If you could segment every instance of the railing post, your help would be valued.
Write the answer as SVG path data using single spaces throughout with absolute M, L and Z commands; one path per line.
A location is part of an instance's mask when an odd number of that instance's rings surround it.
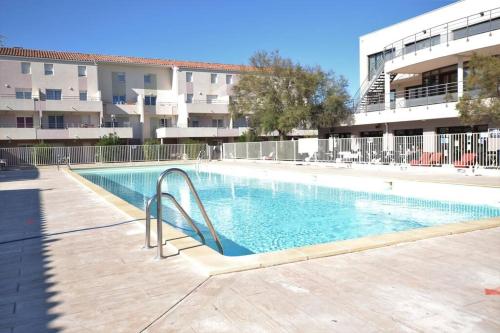
M 259 155 L 259 159 L 262 159 L 262 142 L 260 142 Z
M 429 28 L 429 51 L 432 51 L 432 28 Z
M 157 160 L 159 163 L 160 159 L 160 151 L 161 145 L 157 145 Z
M 276 153 L 275 156 L 275 160 L 278 161 L 278 141 L 276 141 L 275 149 Z
M 246 158 L 248 161 L 249 157 L 249 144 L 250 143 L 246 142 Z
M 132 162 L 132 147 L 133 146 L 129 145 L 129 162 Z M 143 148 L 143 152 L 144 150 L 144 146 L 142 146 Z
M 467 16 L 466 20 L 467 24 L 466 31 L 466 41 L 469 41 L 469 16 Z
M 447 23 L 446 26 L 446 42 L 448 48 L 449 45 L 449 23 Z
M 38 152 L 37 153 L 38 148 L 36 147 L 32 148 L 34 149 L 34 165 L 37 166 Z

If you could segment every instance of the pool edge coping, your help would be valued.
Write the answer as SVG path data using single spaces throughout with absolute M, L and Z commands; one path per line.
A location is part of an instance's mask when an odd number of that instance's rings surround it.
M 267 267 L 325 257 L 356 252 L 420 240 L 492 228 L 500 227 L 500 217 L 444 224 L 443 225 L 408 230 L 347 240 L 324 243 L 276 251 L 234 257 L 222 255 L 213 249 L 167 224 L 163 224 L 163 237 L 168 247 L 187 259 L 209 276 Z M 63 171 L 82 185 L 88 188 L 97 194 L 103 199 L 131 217 L 138 220 L 145 226 L 145 212 L 99 186 L 91 182 L 72 170 L 64 167 Z M 151 219 L 151 230 L 156 230 L 156 219 Z M 152 239 L 156 239 L 153 232 Z

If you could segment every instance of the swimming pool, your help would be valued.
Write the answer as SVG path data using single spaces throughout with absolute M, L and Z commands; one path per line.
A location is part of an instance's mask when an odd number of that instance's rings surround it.
M 279 180 L 230 174 L 213 171 L 196 171 L 193 165 L 175 165 L 188 172 L 221 239 L 226 256 L 237 256 L 260 253 L 363 237 L 457 222 L 500 216 L 500 207 L 400 196 L 389 193 L 357 190 L 305 183 L 297 179 Z M 168 167 L 143 167 L 88 169 L 74 170 L 81 176 L 139 208 L 144 209 L 147 199 L 154 194 L 157 176 Z M 170 175 L 162 188 L 173 194 L 184 208 L 193 218 L 204 234 L 209 246 L 216 248 L 185 182 L 178 175 Z M 164 221 L 193 237 L 198 238 L 183 218 L 169 203 L 165 203 Z

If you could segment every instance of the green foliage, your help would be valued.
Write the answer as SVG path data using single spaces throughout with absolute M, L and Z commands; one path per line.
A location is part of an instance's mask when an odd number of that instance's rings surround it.
M 469 61 L 469 72 L 464 85 L 465 90 L 456 107 L 459 112 L 461 121 L 466 124 L 473 125 L 482 122 L 488 122 L 494 124 L 500 124 L 500 58 L 493 56 L 483 56 L 474 54 Z
M 254 127 L 260 133 L 269 133 L 275 131 L 282 137 L 295 128 L 313 126 L 332 126 L 345 119 L 349 114 L 347 110 L 347 102 L 349 98 L 346 88 L 347 84 L 344 78 L 338 78 L 332 73 L 325 73 L 320 67 L 308 68 L 280 56 L 278 51 L 270 53 L 264 52 L 258 52 L 250 58 L 250 64 L 255 70 L 242 74 L 237 84 L 233 87 L 234 97 L 231 101 L 229 109 L 234 119 L 244 116 L 249 118 L 250 126 Z
M 44 164 L 48 163 L 52 160 L 51 158 L 54 152 L 51 148 L 50 150 L 51 145 L 47 144 L 42 141 L 32 146 L 34 147 L 33 152 L 33 157 L 37 164 Z
M 255 130 L 251 129 L 245 131 L 242 135 L 238 137 L 237 141 L 240 142 L 255 142 L 260 141 L 260 139 L 256 133 Z
M 104 135 L 96 144 L 96 146 L 107 146 L 120 145 L 120 139 L 118 136 L 118 135 L 112 133 L 108 135 Z
M 158 159 L 159 142 L 157 139 L 151 138 L 146 140 L 145 140 L 143 148 L 144 152 L 144 159 L 147 160 L 154 160 Z

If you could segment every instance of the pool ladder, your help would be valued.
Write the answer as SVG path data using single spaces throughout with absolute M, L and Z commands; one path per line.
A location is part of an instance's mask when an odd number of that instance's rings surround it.
M 182 207 L 172 194 L 162 191 L 161 186 L 164 179 L 170 174 L 177 173 L 183 177 L 195 199 L 211 235 L 215 242 L 219 252 L 223 255 L 223 247 L 200 198 L 188 174 L 184 170 L 177 168 L 169 168 L 161 173 L 157 181 L 156 188 L 156 194 L 147 201 L 146 210 L 146 227 L 145 248 L 152 248 L 150 236 L 151 232 L 151 205 L 155 200 L 157 203 L 157 252 L 156 259 L 163 259 L 163 235 L 162 231 L 163 227 L 162 218 L 162 198 L 165 197 L 169 199 L 198 235 L 202 243 L 205 244 L 205 238 L 190 216 Z

